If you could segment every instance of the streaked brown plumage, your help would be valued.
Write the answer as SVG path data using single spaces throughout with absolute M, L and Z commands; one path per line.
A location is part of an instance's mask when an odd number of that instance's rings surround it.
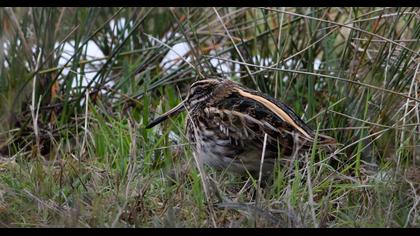
M 255 175 L 259 172 L 265 133 L 267 138 L 263 169 L 264 173 L 271 172 L 278 157 L 287 158 L 293 155 L 295 147 L 299 147 L 299 151 L 308 150 L 314 142 L 315 132 L 308 126 L 286 105 L 260 92 L 245 88 L 229 80 L 206 79 L 193 83 L 185 100 L 169 111 L 152 121 L 146 128 L 150 128 L 170 117 L 175 115 L 184 110 L 188 111 L 186 122 L 186 133 L 196 155 L 206 164 L 214 168 L 223 169 L 242 174 L 247 173 Z M 336 142 L 333 138 L 318 134 L 318 146 L 330 148 Z

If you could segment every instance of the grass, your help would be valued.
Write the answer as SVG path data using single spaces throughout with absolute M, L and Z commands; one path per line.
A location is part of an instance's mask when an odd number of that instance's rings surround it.
M 4 8 L 0 10 L 0 140 L 0 226 L 6 227 L 420 227 L 419 116 L 419 49 L 420 27 L 417 8 L 283 8 Z M 198 169 L 184 133 L 185 113 L 151 130 L 144 129 L 148 121 L 179 103 L 191 82 L 209 76 L 224 76 L 277 98 L 288 104 L 315 129 L 334 137 L 342 144 L 334 157 L 318 151 L 316 147 L 303 156 L 303 160 L 277 166 L 268 185 L 260 189 L 257 179 L 242 178 L 205 167 L 204 172 Z M 192 49 L 173 66 L 160 64 L 172 46 L 185 41 Z M 86 45 L 93 45 L 103 54 L 103 58 L 91 58 Z M 205 193 L 203 182 L 210 189 Z M 68 51 L 68 44 L 75 49 Z

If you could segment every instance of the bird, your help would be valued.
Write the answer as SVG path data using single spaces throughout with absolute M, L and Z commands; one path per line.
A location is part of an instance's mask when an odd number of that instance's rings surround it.
M 170 110 L 151 121 L 145 128 L 148 129 L 153 127 L 169 118 L 174 117 L 182 112 L 187 111 L 185 126 L 186 136 L 194 153 L 201 162 L 217 170 L 224 170 L 241 175 L 248 174 L 256 177 L 261 171 L 265 175 L 273 171 L 276 161 L 280 159 L 289 160 L 294 155 L 310 149 L 316 141 L 317 146 L 329 151 L 333 150 L 337 140 L 329 136 L 322 134 L 318 134 L 311 128 L 288 106 L 284 103 L 258 91 L 246 88 L 227 78 L 207 78 L 195 82 L 190 86 L 186 98 Z

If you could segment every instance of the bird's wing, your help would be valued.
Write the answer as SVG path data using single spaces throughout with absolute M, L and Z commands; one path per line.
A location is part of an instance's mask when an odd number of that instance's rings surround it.
M 271 144 L 275 145 L 280 144 L 282 148 L 291 151 L 295 145 L 302 148 L 307 148 L 311 146 L 315 140 L 315 132 L 286 105 L 270 97 L 251 90 L 246 90 L 238 89 L 217 103 L 217 109 L 213 109 L 213 112 L 225 115 L 228 117 L 236 117 L 240 122 L 235 126 L 240 127 L 244 124 L 248 128 L 246 132 L 254 132 L 256 138 L 263 139 L 265 133 L 267 133 Z M 321 146 L 328 146 L 335 143 L 334 139 L 326 135 L 318 134 L 317 143 Z M 232 121 L 226 120 L 223 122 L 228 122 L 227 127 Z M 245 134 L 245 131 L 241 132 L 238 131 L 238 134 Z M 234 124 L 229 126 L 235 127 Z
M 264 135 L 267 134 L 267 139 L 266 148 L 270 151 L 277 152 L 279 147 L 283 154 L 288 155 L 292 154 L 293 149 L 296 145 L 307 148 L 309 144 L 307 138 L 289 123 L 282 120 L 274 113 L 255 100 L 233 94 L 217 104 L 217 106 L 210 106 L 204 109 L 206 115 L 206 119 L 211 120 L 211 124 L 218 127 L 211 128 L 218 128 L 225 136 L 230 138 L 234 144 L 241 145 L 254 145 L 261 147 L 264 141 Z
M 278 118 L 289 125 L 302 136 L 302 138 L 310 143 L 315 141 L 315 137 L 316 135 L 312 128 L 309 127 L 292 109 L 285 104 L 267 95 L 258 92 L 253 90 L 238 88 L 237 90 L 237 94 L 248 99 L 250 99 L 258 103 L 264 107 L 271 112 L 270 115 Z M 322 146 L 327 146 L 327 149 L 329 149 L 336 144 L 337 144 L 335 139 L 326 135 L 318 134 L 317 139 L 318 144 Z

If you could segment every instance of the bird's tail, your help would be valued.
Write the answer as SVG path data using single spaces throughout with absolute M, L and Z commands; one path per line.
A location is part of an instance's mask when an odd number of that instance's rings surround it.
M 318 134 L 317 137 L 317 144 L 325 150 L 329 152 L 334 152 L 337 148 L 339 144 L 336 140 L 336 139 L 326 135 L 320 134 Z

